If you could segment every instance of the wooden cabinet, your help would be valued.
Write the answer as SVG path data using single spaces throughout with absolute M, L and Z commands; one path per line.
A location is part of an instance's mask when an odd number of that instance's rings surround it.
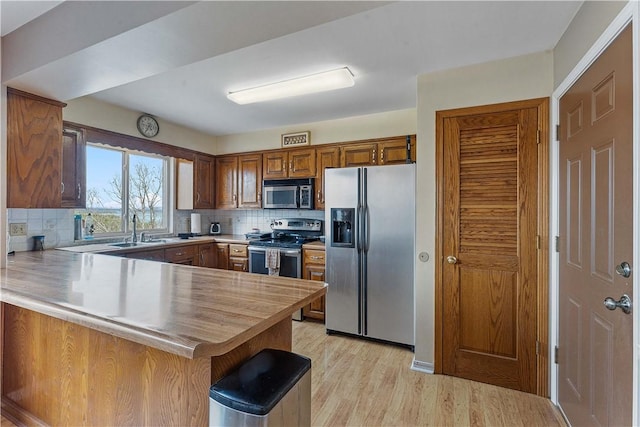
M 227 270 L 229 269 L 229 244 L 223 243 L 216 243 L 216 266 L 215 268 Z
M 325 147 L 316 150 L 316 168 L 315 191 L 316 192 L 315 209 L 324 209 L 325 205 L 324 171 L 328 168 L 340 167 L 340 151 L 338 146 L 334 146 L 332 147 Z
M 62 206 L 62 109 L 66 104 L 33 95 L 9 88 L 7 94 L 7 208 L 58 208 Z
M 326 253 L 324 248 L 312 249 L 303 248 L 303 263 L 304 279 L 325 282 L 325 257 Z M 303 308 L 303 313 L 304 317 L 324 321 L 325 317 L 325 297 L 323 296 Z
M 341 145 L 341 157 L 340 162 L 342 167 L 382 165 L 406 163 L 407 155 L 407 146 L 406 135 L 398 137 L 379 139 L 356 144 L 349 144 Z M 410 150 L 411 160 L 415 162 L 415 135 L 410 136 L 411 149 Z
M 215 170 L 215 160 L 213 157 L 204 155 L 196 155 L 194 165 L 194 201 L 193 205 L 195 209 L 211 209 L 215 208 L 214 188 Z
M 314 177 L 316 174 L 316 152 L 314 148 L 273 151 L 263 153 L 263 179 L 293 178 L 299 178 Z
M 242 244 L 229 244 L 229 270 L 238 271 L 248 272 L 248 245 Z
M 198 258 L 198 266 L 202 267 L 213 268 L 217 268 L 217 258 L 216 245 L 212 242 L 213 243 L 200 244 L 197 246 Z
M 135 259 L 149 260 L 156 261 L 165 261 L 165 249 L 154 249 L 152 250 L 139 251 L 127 253 L 126 252 L 125 257 Z
M 259 152 L 250 154 L 233 156 L 225 156 L 216 158 L 216 207 L 220 209 L 247 208 L 260 208 L 262 205 L 261 195 L 262 185 L 262 156 Z
M 198 260 L 196 252 L 197 245 L 184 245 L 184 246 L 165 248 L 165 258 L 166 262 L 178 264 L 193 265 L 198 265 Z
M 62 134 L 62 194 L 61 207 L 66 208 L 85 208 L 86 204 L 86 142 L 84 130 L 73 126 L 65 125 Z

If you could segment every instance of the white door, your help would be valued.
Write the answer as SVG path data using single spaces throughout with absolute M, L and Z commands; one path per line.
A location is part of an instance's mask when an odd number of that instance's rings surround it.
M 560 406 L 571 424 L 577 426 L 631 426 L 632 412 L 633 333 L 632 315 L 623 308 L 626 296 L 633 301 L 632 286 L 633 265 L 629 265 L 633 258 L 633 210 L 632 189 L 633 153 L 632 138 L 633 122 L 632 99 L 632 32 L 630 24 L 600 56 L 560 100 L 559 190 L 560 240 L 559 275 L 559 373 L 558 396 Z

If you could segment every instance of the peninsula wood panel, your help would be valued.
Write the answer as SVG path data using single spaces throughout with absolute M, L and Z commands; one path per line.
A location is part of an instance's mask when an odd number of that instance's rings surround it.
M 189 359 L 21 308 L 4 303 L 5 320 L 4 347 L 12 350 L 4 352 L 3 383 L 3 396 L 34 416 L 50 425 L 208 425 L 208 391 L 211 379 L 211 363 L 209 358 Z
M 65 104 L 32 95 L 9 88 L 7 95 L 7 208 L 59 208 L 62 203 L 62 109 Z

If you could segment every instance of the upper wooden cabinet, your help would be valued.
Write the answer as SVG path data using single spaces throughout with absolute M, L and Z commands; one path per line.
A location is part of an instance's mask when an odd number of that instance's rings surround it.
M 341 167 L 382 165 L 406 163 L 407 157 L 407 142 L 405 136 L 372 140 L 362 143 L 341 145 Z M 415 161 L 415 136 L 411 136 L 410 139 L 411 148 L 410 153 L 412 161 Z
M 314 177 L 316 174 L 316 150 L 313 148 L 299 149 L 275 151 L 263 152 L 263 179 L 292 178 L 301 178 Z
M 194 178 L 194 200 L 193 205 L 194 209 L 211 209 L 215 208 L 214 188 L 215 170 L 216 161 L 213 156 L 199 155 L 195 155 L 194 169 L 195 173 Z
M 216 208 L 221 209 L 244 208 L 260 208 L 262 204 L 261 196 L 262 184 L 262 154 L 258 153 L 250 153 L 252 154 L 241 155 L 225 156 L 216 158 L 216 168 L 217 172 L 216 183 Z
M 58 208 L 62 206 L 62 109 L 66 104 L 51 100 L 8 88 L 7 99 L 7 208 Z
M 325 205 L 324 171 L 328 168 L 340 167 L 340 150 L 338 146 L 328 146 L 316 150 L 316 169 L 315 192 L 316 192 L 315 209 L 324 209 Z
M 64 208 L 86 208 L 86 141 L 84 130 L 73 126 L 65 125 L 63 129 L 62 138 L 62 199 L 61 206 Z
M 194 162 L 191 160 L 177 158 L 175 162 L 176 166 L 176 209 L 182 210 L 193 209 L 194 203 Z

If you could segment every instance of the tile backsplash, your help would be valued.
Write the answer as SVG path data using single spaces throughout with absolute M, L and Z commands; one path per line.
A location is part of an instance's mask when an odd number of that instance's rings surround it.
M 186 211 L 174 211 L 173 220 L 173 234 L 190 231 L 190 213 L 195 212 L 201 213 L 202 223 L 202 233 L 208 233 L 210 222 L 220 222 L 222 234 L 243 234 L 254 228 L 270 233 L 270 223 L 272 219 L 283 218 L 301 218 L 324 219 L 324 211 L 318 210 L 278 210 L 208 210 Z M 27 236 L 7 236 L 8 250 L 19 252 L 33 250 L 33 235 L 45 235 L 45 249 L 75 245 L 73 233 L 74 209 L 13 209 L 7 209 L 7 217 L 8 223 L 27 223 Z

